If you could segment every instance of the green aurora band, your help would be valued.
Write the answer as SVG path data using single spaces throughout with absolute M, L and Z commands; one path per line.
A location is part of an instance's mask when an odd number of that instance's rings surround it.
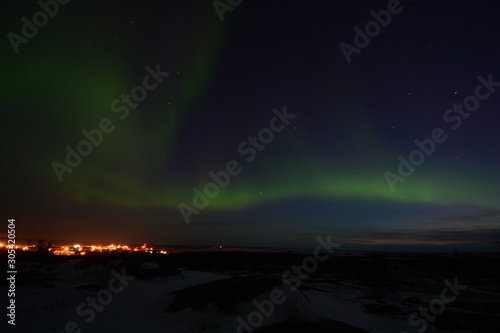
M 61 161 L 65 155 L 65 144 L 75 145 L 82 137 L 81 130 L 95 128 L 101 118 L 113 116 L 109 108 L 111 101 L 137 84 L 127 74 L 127 65 L 113 49 L 103 45 L 98 54 L 84 49 L 73 49 L 67 54 L 54 54 L 48 46 L 37 52 L 24 52 L 19 56 L 31 66 L 22 66 L 22 73 L 2 65 L 4 76 L 17 79 L 2 84 L 4 101 L 11 105 L 19 104 L 33 108 L 51 105 L 29 120 L 33 122 L 33 130 L 44 142 L 34 144 L 29 154 L 37 162 L 27 166 L 25 171 L 43 186 L 56 189 L 58 198 L 83 203 L 106 203 L 128 207 L 177 207 L 179 203 L 192 204 L 193 187 L 202 189 L 210 179 L 207 170 L 204 177 L 179 183 L 172 179 L 157 181 L 150 179 L 149 174 L 161 171 L 178 134 L 179 125 L 189 113 L 193 113 L 205 97 L 211 74 L 223 45 L 224 24 L 218 28 L 194 32 L 184 36 L 189 42 L 183 59 L 192 59 L 189 64 L 177 63 L 180 74 L 176 76 L 173 64 L 161 68 L 172 73 L 166 84 L 173 89 L 150 92 L 151 98 L 162 99 L 163 108 L 147 116 L 141 115 L 145 110 L 132 110 L 130 119 L 114 123 L 117 127 L 112 134 L 106 135 L 102 144 L 94 149 L 93 153 L 59 185 L 50 166 L 53 160 Z M 300 139 L 295 140 L 294 153 L 301 158 L 291 156 L 279 159 L 268 155 L 258 156 L 257 161 L 251 164 L 242 163 L 243 170 L 241 174 L 232 178 L 228 187 L 221 190 L 218 196 L 211 200 L 208 209 L 220 210 L 239 209 L 267 202 L 306 197 L 329 199 L 357 199 L 380 200 L 397 203 L 422 203 L 430 205 L 464 205 L 487 208 L 500 208 L 499 200 L 486 189 L 500 182 L 487 176 L 495 173 L 486 173 L 472 180 L 465 171 L 457 170 L 433 162 L 431 156 L 404 184 L 397 184 L 397 191 L 391 192 L 383 176 L 383 164 L 396 169 L 398 153 L 391 151 L 389 144 L 380 139 L 368 154 L 362 146 L 378 137 L 367 119 L 351 136 L 356 141 L 354 152 L 359 149 L 356 165 L 371 165 L 378 159 L 379 171 L 357 170 L 348 175 L 334 164 L 328 165 L 306 147 L 300 145 Z M 45 128 L 36 127 L 37 117 L 51 118 L 53 125 Z M 348 109 L 364 109 L 356 105 L 343 105 Z M 254 174 L 265 175 L 256 184 Z M 73 55 L 76 51 L 82 56 L 76 61 Z M 25 120 L 25 114 L 10 116 Z M 28 82 L 31 90 L 27 94 L 24 88 Z M 145 120 L 149 126 L 140 126 Z M 283 166 L 294 164 L 292 169 Z M 30 101 L 24 100 L 29 93 Z

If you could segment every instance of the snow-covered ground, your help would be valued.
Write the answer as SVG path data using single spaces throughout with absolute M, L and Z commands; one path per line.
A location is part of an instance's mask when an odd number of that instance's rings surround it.
M 90 317 L 77 314 L 77 308 L 82 302 L 87 303 L 87 297 L 95 297 L 102 288 L 82 289 L 78 286 L 92 285 L 97 281 L 91 275 L 92 268 L 82 271 L 73 269 L 78 260 L 68 264 L 58 267 L 57 281 L 54 281 L 52 286 L 41 287 L 37 286 L 19 286 L 17 296 L 18 310 L 16 326 L 24 332 L 51 332 L 55 333 L 64 332 L 67 323 L 72 321 L 76 323 L 82 332 L 92 332 L 96 333 L 107 332 L 184 332 L 182 320 L 174 315 L 167 313 L 168 305 L 173 297 L 170 293 L 176 290 L 217 280 L 228 278 L 228 276 L 213 273 L 184 270 L 181 275 L 147 280 L 132 279 L 124 288 L 122 292 L 112 295 L 112 300 L 104 306 L 101 312 L 95 311 L 95 317 L 89 324 L 84 320 Z
M 26 282 L 18 284 L 16 296 L 17 312 L 15 331 L 9 328 L 12 332 L 34 333 L 43 332 L 51 333 L 111 332 L 132 333 L 143 332 L 147 333 L 166 332 L 184 333 L 207 332 L 250 332 L 241 325 L 241 321 L 258 323 L 254 331 L 267 326 L 298 319 L 312 322 L 335 321 L 373 333 L 404 332 L 412 333 L 423 327 L 422 323 L 410 325 L 409 315 L 439 298 L 444 287 L 439 279 L 416 279 L 412 281 L 401 280 L 400 286 L 381 286 L 350 277 L 318 275 L 302 283 L 300 289 L 294 290 L 287 284 L 278 284 L 264 291 L 260 290 L 251 297 L 235 303 L 234 312 L 223 311 L 218 305 L 228 295 L 221 291 L 227 281 L 228 293 L 238 293 L 239 287 L 235 289 L 234 276 L 249 276 L 248 270 L 242 271 L 211 272 L 188 269 L 179 269 L 173 274 L 160 274 L 156 277 L 119 279 L 117 275 L 129 275 L 122 260 L 88 264 L 78 258 L 61 264 L 21 263 L 22 273 L 30 277 Z M 457 302 L 448 304 L 446 317 L 452 313 L 483 316 L 485 311 L 465 304 L 484 304 L 485 308 L 498 306 L 500 291 L 492 281 L 483 279 L 481 286 L 470 285 Z M 182 297 L 183 290 L 191 290 L 195 286 L 200 286 L 192 297 L 209 298 L 203 309 L 194 309 L 188 305 L 174 311 L 169 311 L 170 306 L 176 297 Z M 427 323 L 427 327 L 422 332 L 434 333 L 443 332 L 496 332 L 493 327 L 491 331 L 464 327 L 460 330 Z M 148 272 L 159 270 L 163 264 L 150 260 L 141 262 L 137 269 Z M 282 290 L 279 304 L 275 304 L 269 309 L 272 290 Z M 221 282 L 217 285 L 218 294 L 209 294 L 216 280 Z M 97 306 L 93 311 L 89 301 L 96 298 Z M 257 308 L 255 304 L 264 304 L 264 310 Z M 279 280 L 280 276 L 271 272 Z

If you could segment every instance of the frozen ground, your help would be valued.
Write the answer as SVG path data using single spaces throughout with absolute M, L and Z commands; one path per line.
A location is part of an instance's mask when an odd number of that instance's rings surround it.
M 414 259 L 346 258 L 326 261 L 307 277 L 295 281 L 301 283 L 296 290 L 291 284 L 283 283 L 282 274 L 295 263 L 300 263 L 304 255 L 294 254 L 282 255 L 238 253 L 228 253 L 178 254 L 174 256 L 123 256 L 59 260 L 52 262 L 33 259 L 19 263 L 22 280 L 18 282 L 16 297 L 17 307 L 16 328 L 8 327 L 8 332 L 38 333 L 83 332 L 99 333 L 104 332 L 152 332 L 250 332 L 240 321 L 257 323 L 254 332 L 371 332 L 375 333 L 424 332 L 500 332 L 500 285 L 498 270 L 500 258 L 488 258 L 482 266 L 475 260 L 460 260 L 448 267 L 441 267 L 439 259 L 422 259 L 412 263 Z M 437 307 L 445 286 L 444 278 L 452 282 L 456 276 L 459 285 L 468 286 L 443 311 L 424 324 L 422 317 L 416 317 L 413 326 L 409 323 L 409 316 L 433 302 Z M 116 291 L 121 285 L 115 274 L 135 275 L 134 279 L 125 280 L 125 286 L 116 294 L 109 292 L 109 282 L 114 279 L 112 286 Z M 94 311 L 87 302 L 89 297 L 104 300 L 106 304 Z M 269 306 L 273 289 L 282 291 L 279 304 Z M 479 266 L 463 267 L 472 261 Z M 449 291 L 447 297 L 454 296 Z M 256 303 L 264 306 L 257 308 Z

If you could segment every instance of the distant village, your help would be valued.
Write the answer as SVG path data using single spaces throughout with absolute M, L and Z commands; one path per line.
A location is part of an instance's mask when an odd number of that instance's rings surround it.
M 57 246 L 53 244 L 44 245 L 42 241 L 41 244 L 36 245 L 30 244 L 18 244 L 13 247 L 17 250 L 15 251 L 38 252 L 47 252 L 54 255 L 73 256 L 82 256 L 95 253 L 125 253 L 138 252 L 154 254 L 170 254 L 165 248 L 149 246 L 145 244 L 138 246 L 131 246 L 123 244 L 119 244 L 117 245 L 113 244 L 105 246 L 99 245 L 81 245 L 77 244 L 69 245 L 61 245 Z M 7 242 L 0 242 L 0 250 L 7 249 Z

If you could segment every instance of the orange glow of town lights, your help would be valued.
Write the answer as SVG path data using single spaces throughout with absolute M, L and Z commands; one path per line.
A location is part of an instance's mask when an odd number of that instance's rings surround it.
M 77 244 L 72 245 L 61 245 L 57 246 L 53 245 L 46 248 L 47 252 L 54 255 L 75 256 L 75 255 L 82 256 L 88 255 L 92 253 L 108 253 L 131 252 L 136 252 L 155 254 L 170 254 L 165 248 L 144 245 L 131 246 L 123 244 L 119 245 L 111 244 L 107 246 L 84 244 L 83 245 Z M 41 249 L 37 246 L 29 244 L 19 244 L 17 245 L 12 245 L 11 248 L 19 249 L 23 251 L 37 252 Z M 4 242 L 0 243 L 0 248 L 10 248 Z

